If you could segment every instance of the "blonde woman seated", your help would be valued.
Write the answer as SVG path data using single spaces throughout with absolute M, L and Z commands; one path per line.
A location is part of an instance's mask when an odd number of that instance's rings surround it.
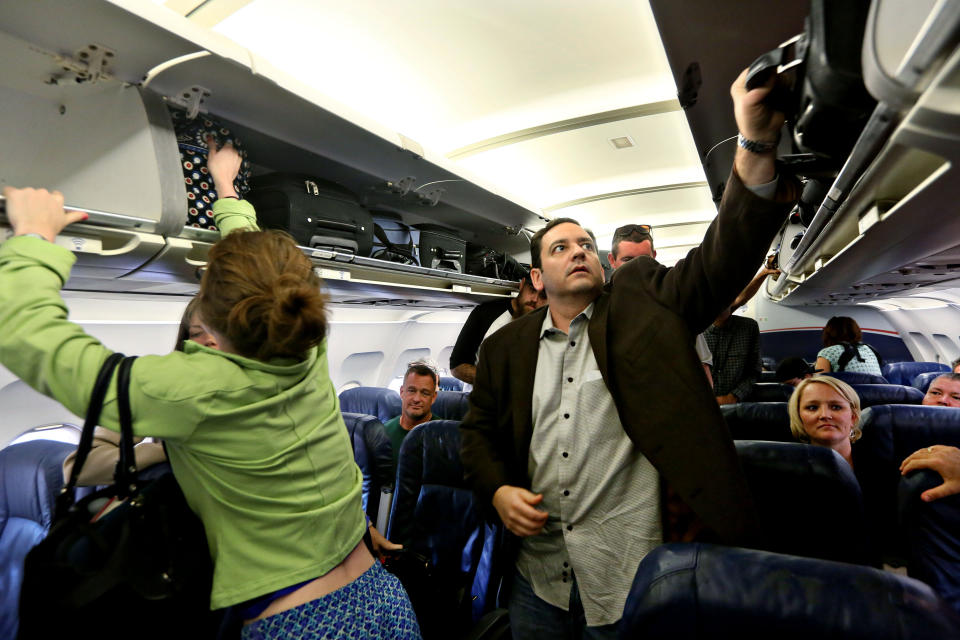
M 799 383 L 788 401 L 788 408 L 791 432 L 799 441 L 830 448 L 840 454 L 852 468 L 851 445 L 861 437 L 862 433 L 858 426 L 861 412 L 859 397 L 852 387 L 843 381 L 827 376 L 804 379 Z

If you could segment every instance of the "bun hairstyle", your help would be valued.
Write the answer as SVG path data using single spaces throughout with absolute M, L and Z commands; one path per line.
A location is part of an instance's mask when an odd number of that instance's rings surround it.
M 320 343 L 326 335 L 327 325 L 325 310 L 326 298 L 320 291 L 321 280 L 314 271 L 311 263 L 296 245 L 291 236 L 282 231 L 237 231 L 220 240 L 209 252 L 208 265 L 201 284 L 199 309 L 205 323 L 226 338 L 240 355 L 264 361 L 279 357 L 303 357 L 309 349 Z

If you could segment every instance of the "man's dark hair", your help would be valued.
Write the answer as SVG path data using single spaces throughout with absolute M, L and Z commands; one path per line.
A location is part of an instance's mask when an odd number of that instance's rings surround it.
M 547 225 L 535 233 L 531 239 L 531 260 L 532 268 L 542 269 L 541 250 L 542 237 L 551 229 L 561 224 L 570 223 L 580 226 L 579 221 L 568 217 L 552 219 Z M 584 229 L 593 241 L 596 249 L 596 238 L 593 232 L 589 229 Z
M 409 364 L 408 368 L 405 373 L 403 379 L 403 383 L 405 384 L 407 378 L 412 372 L 420 376 L 430 376 L 433 380 L 436 387 L 438 384 L 438 376 L 436 371 L 431 367 L 421 363 L 415 362 Z
M 960 358 L 956 358 L 951 364 L 951 370 L 956 369 L 957 366 L 960 365 Z
M 623 234 L 619 234 L 615 233 L 612 244 L 611 253 L 615 260 L 618 256 L 619 246 L 621 242 L 626 241 L 639 243 L 649 239 L 651 251 L 654 251 L 654 242 L 651 234 L 635 229 Z

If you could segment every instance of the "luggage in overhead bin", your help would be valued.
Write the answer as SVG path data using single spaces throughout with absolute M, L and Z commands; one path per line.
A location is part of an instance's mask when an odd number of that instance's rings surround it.
M 528 271 L 516 261 L 513 257 L 485 246 L 474 243 L 466 242 L 466 248 L 465 269 L 468 274 L 503 280 L 518 281 L 527 276 Z
M 400 214 L 379 210 L 371 210 L 374 226 L 374 239 L 371 257 L 398 263 L 419 266 L 414 250 L 414 241 L 411 227 L 403 222 Z
M 465 273 L 465 263 L 466 243 L 454 230 L 435 224 L 422 224 L 414 226 L 420 231 L 419 248 L 420 266 L 429 268 L 454 271 L 461 273 Z
M 287 230 L 299 245 L 312 248 L 334 249 L 365 257 L 370 255 L 373 243 L 374 224 L 371 215 L 359 202 L 352 192 L 338 184 L 304 175 L 283 173 L 275 173 L 255 177 L 251 181 L 251 190 L 247 198 L 254 206 L 261 227 Z
M 186 225 L 191 227 L 217 230 L 212 213 L 212 204 L 218 197 L 207 168 L 207 137 L 212 136 L 220 148 L 227 143 L 231 143 L 238 151 L 243 159 L 240 171 L 234 182 L 234 187 L 239 197 L 243 198 L 249 189 L 250 165 L 241 142 L 227 129 L 211 118 L 201 115 L 191 120 L 187 118 L 187 113 L 179 109 L 169 108 L 178 144 L 188 201 Z

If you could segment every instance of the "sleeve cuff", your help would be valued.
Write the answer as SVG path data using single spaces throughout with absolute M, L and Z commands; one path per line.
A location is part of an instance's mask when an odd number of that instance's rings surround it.
M 775 196 L 779 181 L 779 176 L 776 176 L 772 181 L 763 184 L 751 186 L 743 185 L 756 195 L 765 199 L 772 200 Z

